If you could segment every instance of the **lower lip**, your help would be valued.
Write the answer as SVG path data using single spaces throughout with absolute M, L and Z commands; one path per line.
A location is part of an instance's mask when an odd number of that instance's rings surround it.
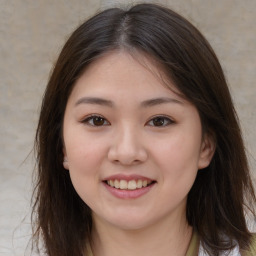
M 118 198 L 125 199 L 135 199 L 140 197 L 149 192 L 153 187 L 156 183 L 153 183 L 146 187 L 138 188 L 140 189 L 131 190 L 125 189 L 127 190 L 118 189 L 110 186 L 104 182 L 103 183 L 103 184 L 109 192 L 113 195 Z

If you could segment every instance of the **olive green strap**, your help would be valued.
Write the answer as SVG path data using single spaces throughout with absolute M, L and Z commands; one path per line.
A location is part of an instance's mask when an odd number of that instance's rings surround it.
M 199 240 L 198 236 L 196 232 L 193 232 L 193 233 L 188 249 L 186 253 L 186 256 L 198 256 L 199 246 Z
M 93 256 L 93 255 L 90 244 L 88 243 L 87 242 L 86 251 L 86 256 Z
M 241 255 L 244 256 L 255 256 L 256 254 L 256 234 L 253 234 L 252 240 L 248 251 L 246 250 L 247 251 L 243 251 L 245 250 L 241 251 Z

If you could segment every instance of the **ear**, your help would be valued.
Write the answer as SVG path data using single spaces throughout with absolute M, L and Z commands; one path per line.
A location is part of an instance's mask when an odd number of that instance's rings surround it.
M 203 139 L 201 147 L 199 159 L 198 164 L 198 169 L 202 169 L 207 167 L 210 163 L 214 154 L 216 146 L 215 140 L 214 137 L 209 134 L 205 134 L 203 137 Z
M 63 147 L 63 167 L 67 170 L 69 170 L 69 165 L 67 156 L 66 151 L 65 147 L 64 149 Z

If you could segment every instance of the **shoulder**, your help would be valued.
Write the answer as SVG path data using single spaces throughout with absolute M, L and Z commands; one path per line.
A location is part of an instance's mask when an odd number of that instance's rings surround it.
M 253 235 L 252 233 L 252 238 L 249 249 L 247 252 L 243 252 L 242 255 L 243 256 L 255 256 L 256 254 L 256 233 L 254 233 Z
M 248 250 L 244 251 L 245 250 L 240 250 L 238 245 L 233 248 L 229 253 L 228 256 L 256 256 L 256 233 L 255 233 L 253 234 L 252 235 L 252 239 Z M 199 252 L 198 256 L 209 256 L 204 250 L 200 244 Z M 224 254 L 220 254 L 223 255 L 227 255 L 225 252 Z
M 254 233 L 253 232 L 252 237 L 250 244 L 249 249 L 245 251 L 246 250 L 239 250 L 239 246 L 236 246 L 234 249 L 234 251 L 232 255 L 232 251 L 230 256 L 231 256 L 235 255 L 234 256 L 238 255 L 245 256 L 255 256 L 256 254 L 256 233 Z
M 241 252 L 240 253 L 239 247 L 238 245 L 236 246 L 230 251 L 226 251 L 219 254 L 221 256 L 253 256 L 253 254 L 250 255 L 244 254 Z M 211 256 L 202 248 L 204 247 L 200 247 L 199 249 L 199 253 L 198 256 Z

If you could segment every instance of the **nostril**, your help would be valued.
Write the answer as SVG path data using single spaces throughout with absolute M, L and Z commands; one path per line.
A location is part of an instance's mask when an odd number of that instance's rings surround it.
M 137 164 L 143 162 L 147 159 L 147 153 L 143 145 L 139 141 L 134 139 L 130 139 L 130 140 L 126 139 L 126 140 L 119 143 L 115 143 L 109 148 L 108 155 L 108 159 L 112 162 L 117 164 L 126 165 L 132 165 Z

